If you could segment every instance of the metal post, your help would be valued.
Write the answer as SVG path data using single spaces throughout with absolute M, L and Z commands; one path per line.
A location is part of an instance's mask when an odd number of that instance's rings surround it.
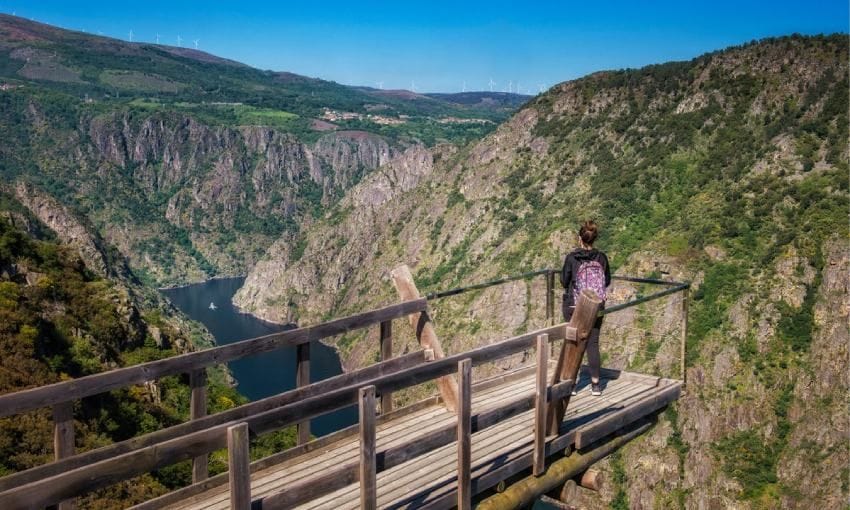
M 547 325 L 552 326 L 554 323 L 554 271 L 549 271 L 544 276 L 546 280 L 546 313 Z
M 680 355 L 681 361 L 681 375 L 683 383 L 683 391 L 686 387 L 687 383 L 686 360 L 686 349 L 688 330 L 688 310 L 689 288 L 685 288 L 682 292 L 682 318 Z

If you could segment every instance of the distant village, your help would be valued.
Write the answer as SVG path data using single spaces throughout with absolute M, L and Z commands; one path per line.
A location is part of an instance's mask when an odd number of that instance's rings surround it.
M 401 114 L 397 117 L 390 117 L 385 115 L 371 114 L 363 114 L 352 112 L 339 111 L 327 108 L 325 108 L 321 119 L 331 122 L 335 122 L 353 120 L 366 120 L 383 125 L 398 125 L 406 123 L 411 117 L 407 115 Z M 442 124 L 482 124 L 491 123 L 492 121 L 486 119 L 474 118 L 462 118 L 450 116 L 437 119 L 435 121 Z

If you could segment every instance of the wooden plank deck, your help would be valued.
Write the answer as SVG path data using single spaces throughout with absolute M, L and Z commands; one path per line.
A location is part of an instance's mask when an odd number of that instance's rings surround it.
M 626 373 L 603 372 L 603 395 L 591 397 L 588 376 L 583 371 L 577 396 L 573 397 L 558 436 L 550 440 L 546 451 L 555 452 L 573 444 L 582 431 L 591 436 L 594 429 L 606 426 L 606 418 L 626 416 L 632 421 L 643 417 L 634 413 L 622 413 L 629 407 L 656 395 L 665 403 L 678 395 L 679 381 Z M 450 508 L 456 505 L 457 477 L 457 445 L 453 442 L 377 474 L 377 508 Z M 472 435 L 472 494 L 480 493 L 503 479 L 531 466 L 534 441 L 534 408 Z M 275 494 L 326 473 L 330 469 L 358 461 L 360 448 L 357 434 L 349 434 L 304 454 L 258 470 L 251 475 L 251 497 L 255 499 Z M 377 451 L 420 438 L 431 432 L 455 423 L 456 418 L 440 404 L 435 403 L 408 413 L 402 413 L 377 425 Z M 532 393 L 535 388 L 535 372 L 530 368 L 473 385 L 472 415 L 495 408 Z M 230 504 L 229 486 L 225 483 L 165 507 L 175 510 L 227 510 Z M 321 509 L 336 510 L 360 508 L 359 484 L 355 481 L 349 485 L 296 507 L 300 509 Z

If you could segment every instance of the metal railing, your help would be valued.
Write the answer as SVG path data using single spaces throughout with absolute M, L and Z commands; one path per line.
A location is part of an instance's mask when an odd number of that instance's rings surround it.
M 613 304 L 599 311 L 599 317 L 610 315 L 676 294 L 681 292 L 681 316 L 679 356 L 679 375 L 684 384 L 687 378 L 685 361 L 686 357 L 686 352 L 688 301 L 690 282 L 686 282 L 629 276 L 613 275 L 612 280 L 622 282 L 662 287 L 663 289 L 644 295 L 639 294 L 625 302 Z M 426 294 L 425 299 L 431 303 L 445 298 L 458 296 L 475 291 L 480 291 L 490 288 L 518 281 L 526 281 L 530 284 L 535 278 L 542 277 L 545 285 L 545 325 L 550 326 L 560 321 L 556 318 L 555 303 L 557 299 L 556 292 L 556 276 L 561 272 L 557 269 L 545 268 L 514 275 L 507 276 L 483 282 L 442 291 L 437 291 Z

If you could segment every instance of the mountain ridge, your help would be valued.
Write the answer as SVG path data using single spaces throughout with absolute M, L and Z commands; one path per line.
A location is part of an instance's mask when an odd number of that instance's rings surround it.
M 848 147 L 848 38 L 843 35 L 774 38 L 700 56 L 690 61 L 600 73 L 557 85 L 532 101 L 481 141 L 451 152 L 439 147 L 408 175 L 416 181 L 410 188 L 383 181 L 379 170 L 357 185 L 307 233 L 299 248 L 279 241 L 249 274 L 235 301 L 242 309 L 267 318 L 294 317 L 300 324 L 396 301 L 386 273 L 400 263 L 410 264 L 421 293 L 557 265 L 574 243 L 574 229 L 583 218 L 594 217 L 602 223 L 601 245 L 620 274 L 651 276 L 666 272 L 669 278 L 694 282 L 687 347 L 689 392 L 648 437 L 629 446 L 605 468 L 621 470 L 621 482 L 580 503 L 592 509 L 614 504 L 659 507 L 807 508 L 812 500 L 829 508 L 847 499 L 847 484 L 818 482 L 847 478 L 846 419 L 838 403 L 847 390 L 847 284 L 839 276 L 847 272 Z M 436 309 L 446 352 L 459 352 L 534 324 L 542 317 L 530 307 L 538 285 L 519 282 Z M 675 318 L 665 311 L 655 318 L 637 313 L 608 320 L 609 365 L 636 371 L 675 370 L 675 352 L 634 331 L 669 332 Z M 356 368 L 377 356 L 375 331 L 363 336 L 345 335 L 335 341 L 347 369 Z M 414 347 L 413 335 L 399 332 L 400 350 Z M 627 295 L 636 291 L 617 283 L 612 292 Z M 657 361 L 638 353 L 649 350 L 664 356 Z M 816 423 L 825 424 L 830 433 L 815 432 Z M 817 386 L 818 397 L 809 398 L 810 385 Z

